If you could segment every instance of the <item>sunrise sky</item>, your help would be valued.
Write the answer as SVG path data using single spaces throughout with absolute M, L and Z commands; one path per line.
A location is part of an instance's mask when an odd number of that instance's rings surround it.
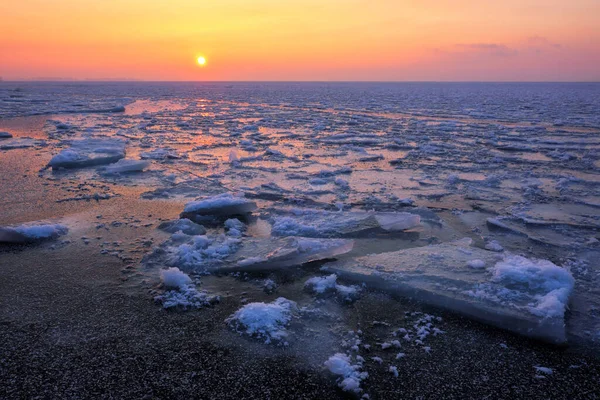
M 5 80 L 48 78 L 85 79 L 196 80 L 270 80 L 481 81 L 600 81 L 600 0 L 257 0 L 9 0 L 0 2 L 0 75 Z M 205 66 L 198 65 L 198 57 L 205 57 Z

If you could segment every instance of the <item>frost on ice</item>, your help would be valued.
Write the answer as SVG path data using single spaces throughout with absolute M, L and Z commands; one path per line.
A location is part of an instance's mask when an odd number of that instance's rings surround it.
M 354 365 L 350 356 L 342 353 L 336 353 L 327 360 L 324 364 L 332 374 L 339 376 L 338 382 L 338 386 L 345 391 L 358 393 L 362 391 L 360 387 L 361 381 L 368 377 L 368 372 L 361 372 L 362 363 L 359 359 Z
M 297 310 L 297 303 L 281 297 L 270 303 L 256 302 L 247 304 L 238 310 L 225 321 L 237 332 L 262 339 L 268 344 L 273 341 L 280 342 L 284 340 L 288 335 L 286 327 L 291 322 L 293 315 Z
M 0 243 L 29 243 L 49 239 L 53 239 L 66 234 L 69 230 L 66 226 L 58 224 L 25 224 L 18 226 L 10 226 L 0 227 Z
M 343 301 L 352 302 L 358 298 L 360 291 L 360 287 L 354 285 L 350 286 L 342 285 L 337 283 L 337 275 L 333 274 L 323 277 L 315 277 L 308 279 L 305 283 L 304 287 L 308 290 L 320 295 L 335 292 Z
M 334 212 L 306 209 L 293 209 L 289 215 L 276 216 L 271 219 L 272 229 L 272 235 L 277 236 L 331 237 L 354 237 L 363 232 L 382 230 L 389 232 L 406 230 L 418 226 L 420 222 L 420 216 L 405 212 L 397 213 L 345 212 Z
M 192 218 L 197 215 L 204 216 L 219 216 L 224 217 L 247 214 L 257 209 L 256 203 L 241 196 L 238 196 L 231 193 L 223 193 L 223 194 L 187 203 L 181 216 Z
M 454 242 L 366 256 L 355 259 L 326 264 L 326 269 L 348 278 L 368 282 L 373 285 L 408 296 L 427 303 L 454 311 L 501 328 L 552 342 L 566 342 L 564 319 L 564 312 L 574 285 L 574 280 L 569 271 L 544 260 L 533 260 L 518 256 L 479 249 L 470 246 L 470 238 Z M 477 268 L 483 262 L 488 268 Z
M 123 140 L 106 138 L 100 139 L 95 138 L 93 139 L 82 139 L 71 142 L 71 147 L 62 151 L 51 159 L 48 165 L 54 169 L 63 168 L 76 168 L 108 164 L 114 163 L 125 157 L 125 144 Z

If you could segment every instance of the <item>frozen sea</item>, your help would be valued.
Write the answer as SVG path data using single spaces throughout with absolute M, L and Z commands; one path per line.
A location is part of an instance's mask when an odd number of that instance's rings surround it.
M 107 345 L 119 359 L 148 356 L 156 369 L 162 363 L 140 350 L 113 348 L 111 340 L 133 340 L 123 327 L 130 323 L 135 337 L 169 349 L 165 364 L 191 355 L 189 347 L 179 349 L 172 341 L 202 331 L 200 359 L 219 354 L 227 360 L 209 368 L 212 372 L 240 363 L 248 367 L 235 373 L 254 379 L 234 396 L 290 395 L 284 382 L 305 381 L 305 398 L 348 394 L 386 399 L 395 394 L 451 397 L 472 389 L 473 396 L 484 397 L 491 389 L 518 396 L 593 392 L 600 364 L 600 83 L 294 83 L 0 82 L 0 143 L 0 242 L 0 278 L 1 319 L 10 361 L 0 379 L 19 383 L 10 396 L 37 394 L 30 365 L 32 349 L 40 349 L 40 366 L 48 365 L 58 350 L 74 371 L 44 383 L 45 395 L 64 395 L 72 380 L 83 382 L 75 393 L 93 394 L 92 377 L 76 377 L 81 356 Z M 125 387 L 114 395 L 180 395 L 191 391 L 200 372 L 186 363 L 169 374 L 188 374 L 178 389 L 149 383 L 137 391 Z M 254 370 L 257 356 L 284 370 L 282 382 L 272 382 Z M 427 388 L 427 377 L 444 375 L 436 390 Z M 103 358 L 83 367 L 90 370 L 110 362 Z M 123 363 L 120 370 L 137 376 L 142 373 Z M 217 385 L 202 394 L 213 397 L 224 388 Z M 125 332 L 110 333 L 116 325 Z

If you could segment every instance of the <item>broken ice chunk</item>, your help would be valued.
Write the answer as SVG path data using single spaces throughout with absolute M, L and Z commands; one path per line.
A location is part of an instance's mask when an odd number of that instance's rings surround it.
M 282 342 L 288 335 L 286 327 L 291 322 L 293 315 L 297 310 L 297 303 L 281 297 L 270 303 L 256 302 L 247 304 L 238 310 L 225 321 L 238 332 L 244 334 L 264 339 L 267 345 L 273 341 Z
M 528 336 L 556 343 L 566 342 L 564 313 L 574 282 L 570 272 L 546 260 L 534 260 L 512 255 L 506 255 L 471 247 L 471 239 L 459 241 L 361 257 L 354 260 L 348 260 L 325 264 L 326 269 L 346 278 L 369 283 L 373 286 L 415 298 L 420 301 L 450 310 L 495 326 Z M 467 263 L 475 259 L 494 267 L 484 268 L 470 268 Z
M 43 240 L 56 238 L 67 233 L 69 229 L 63 225 L 57 224 L 25 224 L 18 226 L 12 226 L 0 227 L 0 243 L 30 243 Z
M 186 286 L 192 283 L 192 279 L 178 268 L 172 267 L 160 271 L 160 275 L 162 283 L 167 287 L 172 288 L 181 288 Z
M 141 172 L 146 168 L 150 166 L 151 162 L 147 160 L 122 159 L 117 162 L 102 169 L 102 172 L 106 174 L 119 174 L 137 172 Z
M 12 138 L 14 136 L 8 132 L 4 131 L 0 131 L 0 139 Z
M 249 239 L 245 241 L 240 249 L 226 260 L 227 264 L 221 268 L 228 269 L 259 270 L 290 267 L 314 261 L 331 258 L 351 251 L 354 243 L 352 240 L 336 239 L 314 239 L 295 237 L 287 237 L 285 238 L 261 239 Z
M 180 217 L 193 217 L 197 215 L 204 216 L 219 216 L 224 217 L 247 214 L 257 209 L 256 203 L 241 196 L 235 195 L 231 193 L 223 193 L 223 194 L 202 199 L 190 202 L 185 205 L 184 210 Z
M 164 222 L 159 225 L 158 228 L 168 233 L 175 233 L 180 231 L 187 235 L 203 235 L 206 233 L 206 229 L 202 225 L 195 223 L 188 219 L 182 218 L 184 219 L 176 219 L 178 220 Z
M 113 163 L 125 157 L 125 143 L 119 139 L 83 139 L 71 142 L 71 147 L 62 151 L 51 159 L 48 165 L 54 169 L 63 168 L 76 168 L 100 165 Z
M 409 229 L 418 226 L 420 223 L 420 216 L 409 213 L 403 212 L 398 213 L 379 213 L 374 215 L 381 228 L 387 231 L 400 231 Z
M 273 217 L 270 221 L 272 225 L 272 234 L 276 236 L 332 237 L 353 237 L 369 231 L 377 231 L 382 229 L 386 231 L 402 231 L 417 226 L 420 222 L 420 216 L 408 213 L 382 213 L 360 212 L 331 212 L 319 210 L 303 209 L 292 209 L 291 214 Z

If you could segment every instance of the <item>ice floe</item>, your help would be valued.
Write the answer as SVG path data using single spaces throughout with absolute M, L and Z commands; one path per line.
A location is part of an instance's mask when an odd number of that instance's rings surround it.
M 60 224 L 38 224 L 30 223 L 17 226 L 8 226 L 0 227 L 0 243 L 28 243 L 50 239 L 54 239 L 67 233 L 69 229 L 65 226 Z
M 248 214 L 257 209 L 256 203 L 242 196 L 231 194 L 233 193 L 223 193 L 223 194 L 190 202 L 185 205 L 182 217 L 193 217 L 197 215 L 204 216 L 216 216 L 225 217 Z
M 470 239 L 373 255 L 326 264 L 325 269 L 341 276 L 405 295 L 435 306 L 439 306 L 507 330 L 553 342 L 561 343 L 566 341 L 564 313 L 575 282 L 569 271 L 545 260 L 533 260 L 509 254 L 501 254 L 472 247 Z M 468 263 L 475 260 L 484 262 L 487 268 L 471 268 Z
M 119 139 L 97 139 L 84 139 L 71 142 L 70 147 L 62 151 L 51 159 L 48 165 L 54 169 L 65 168 L 77 168 L 114 163 L 125 157 L 125 142 Z

